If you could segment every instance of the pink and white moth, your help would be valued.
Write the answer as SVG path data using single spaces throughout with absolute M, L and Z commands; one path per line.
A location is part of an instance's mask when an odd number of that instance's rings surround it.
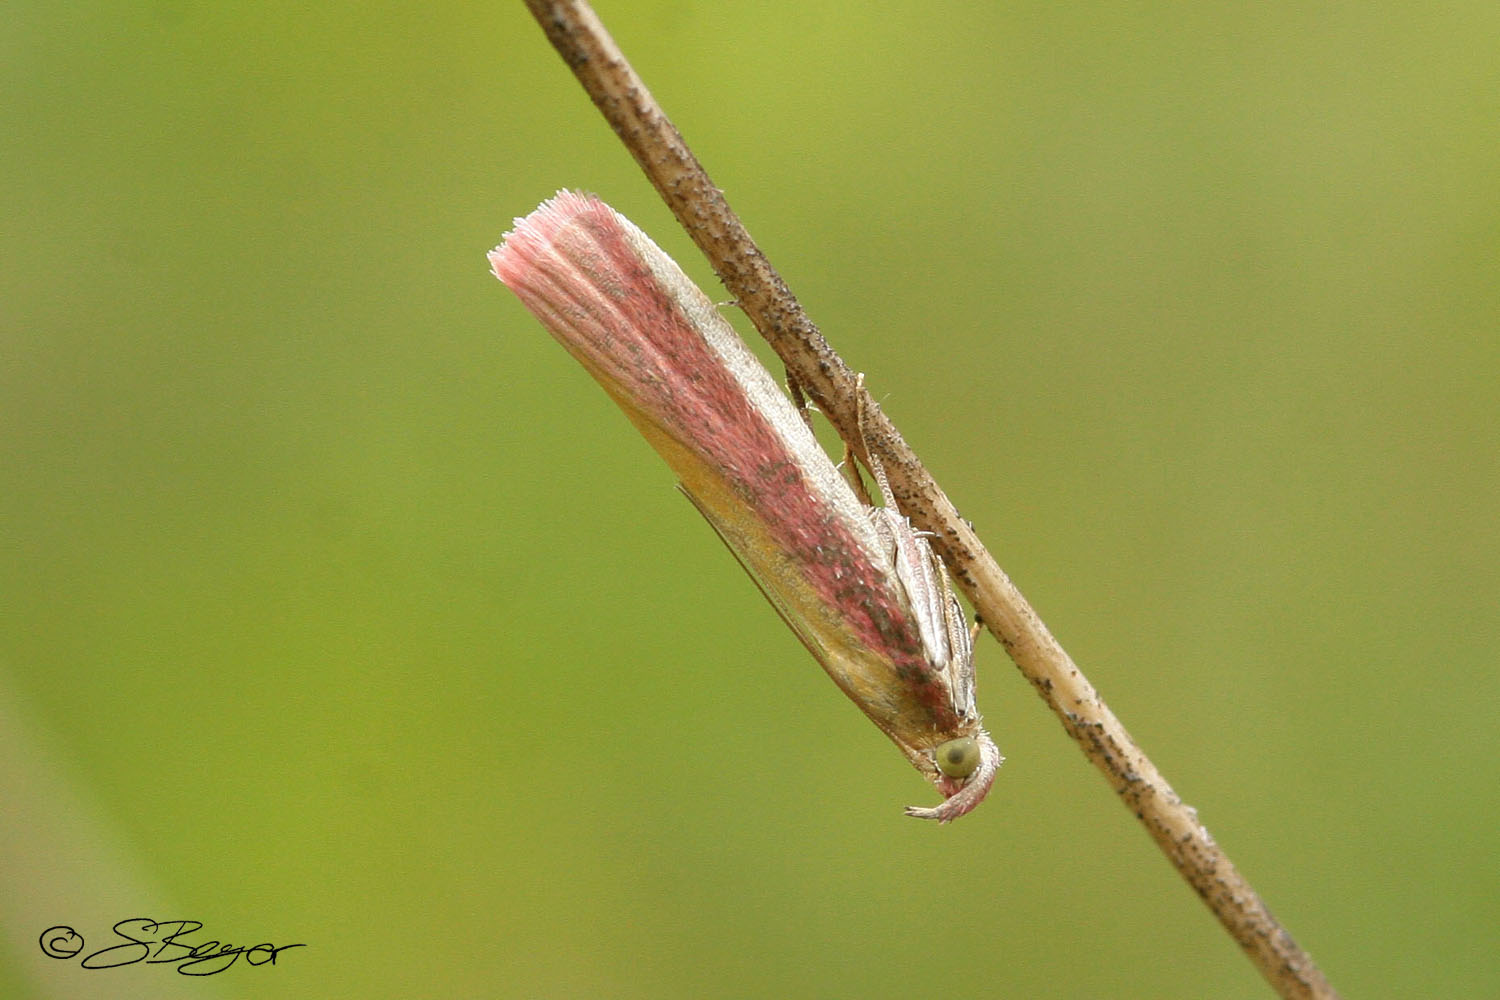
M 679 477 L 682 490 L 718 533 L 778 612 L 839 687 L 946 797 L 938 807 L 907 807 L 907 815 L 948 822 L 970 811 L 986 796 L 1003 758 L 982 725 L 974 697 L 973 637 L 945 569 L 921 534 L 897 510 L 878 460 L 872 466 L 885 506 L 865 505 L 820 446 L 801 414 L 700 289 L 640 230 L 597 198 L 563 190 L 522 220 L 488 256 L 494 273 L 603 387 Z

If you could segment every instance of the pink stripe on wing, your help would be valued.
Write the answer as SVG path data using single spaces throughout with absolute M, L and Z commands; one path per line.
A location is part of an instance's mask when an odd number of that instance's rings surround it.
M 858 640 L 894 666 L 898 676 L 944 725 L 954 721 L 946 690 L 929 682 L 932 672 L 914 619 L 891 572 L 837 517 L 779 433 L 683 312 L 683 308 L 642 261 L 622 218 L 599 200 L 564 191 L 521 222 L 490 257 L 495 273 L 606 388 L 723 476 L 829 607 L 838 608 Z

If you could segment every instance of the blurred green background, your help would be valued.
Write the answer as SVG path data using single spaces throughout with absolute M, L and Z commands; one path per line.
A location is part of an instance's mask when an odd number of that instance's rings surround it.
M 1008 762 L 986 806 L 949 829 L 903 819 L 899 807 L 935 794 L 823 676 L 602 393 L 487 272 L 483 255 L 511 224 L 562 185 L 596 191 L 652 234 L 716 295 L 719 286 L 519 4 L 157 3 L 8 4 L 0 122 L 0 742 L 0 996 L 301 997 L 1266 997 L 1269 991 L 989 639 L 980 644 L 980 702 Z M 747 4 L 621 1 L 599 11 L 837 348 L 857 368 L 1041 614 L 1290 929 L 1349 996 L 1496 995 L 1500 786 L 1494 776 L 1500 600 L 1500 9 L 1494 3 L 1305 7 L 1223 4 Z M 97 948 L 129 916 L 203 920 L 199 941 L 306 943 L 269 965 L 192 981 L 161 965 L 92 972 L 38 953 L 42 928 L 71 923 Z

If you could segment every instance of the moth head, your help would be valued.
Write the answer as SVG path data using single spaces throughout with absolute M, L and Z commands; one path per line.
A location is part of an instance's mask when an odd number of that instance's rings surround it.
M 928 775 L 945 797 L 945 802 L 935 807 L 908 806 L 905 814 L 919 818 L 934 819 L 942 823 L 950 822 L 975 808 L 988 792 L 1004 759 L 987 733 L 980 728 L 973 736 L 958 737 L 945 742 L 930 750 L 935 770 Z
M 948 741 L 938 746 L 935 751 L 936 764 L 941 772 L 949 778 L 960 780 L 968 778 L 978 767 L 981 761 L 981 751 L 978 741 L 971 737 L 965 736 Z

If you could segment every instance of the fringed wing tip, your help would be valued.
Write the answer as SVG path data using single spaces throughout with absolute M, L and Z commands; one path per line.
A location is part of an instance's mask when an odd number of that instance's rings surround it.
M 907 806 L 904 815 L 916 818 L 933 819 L 941 823 L 948 823 L 970 812 L 981 803 L 988 793 L 1004 758 L 988 735 L 981 731 L 978 737 L 981 753 L 980 765 L 960 789 L 952 794 L 941 804 L 935 807 Z
M 493 275 L 508 285 L 520 269 L 556 236 L 565 225 L 578 216 L 591 213 L 617 218 L 616 213 L 596 196 L 589 193 L 562 188 L 527 216 L 513 219 L 513 229 L 503 235 L 501 243 L 487 254 Z

